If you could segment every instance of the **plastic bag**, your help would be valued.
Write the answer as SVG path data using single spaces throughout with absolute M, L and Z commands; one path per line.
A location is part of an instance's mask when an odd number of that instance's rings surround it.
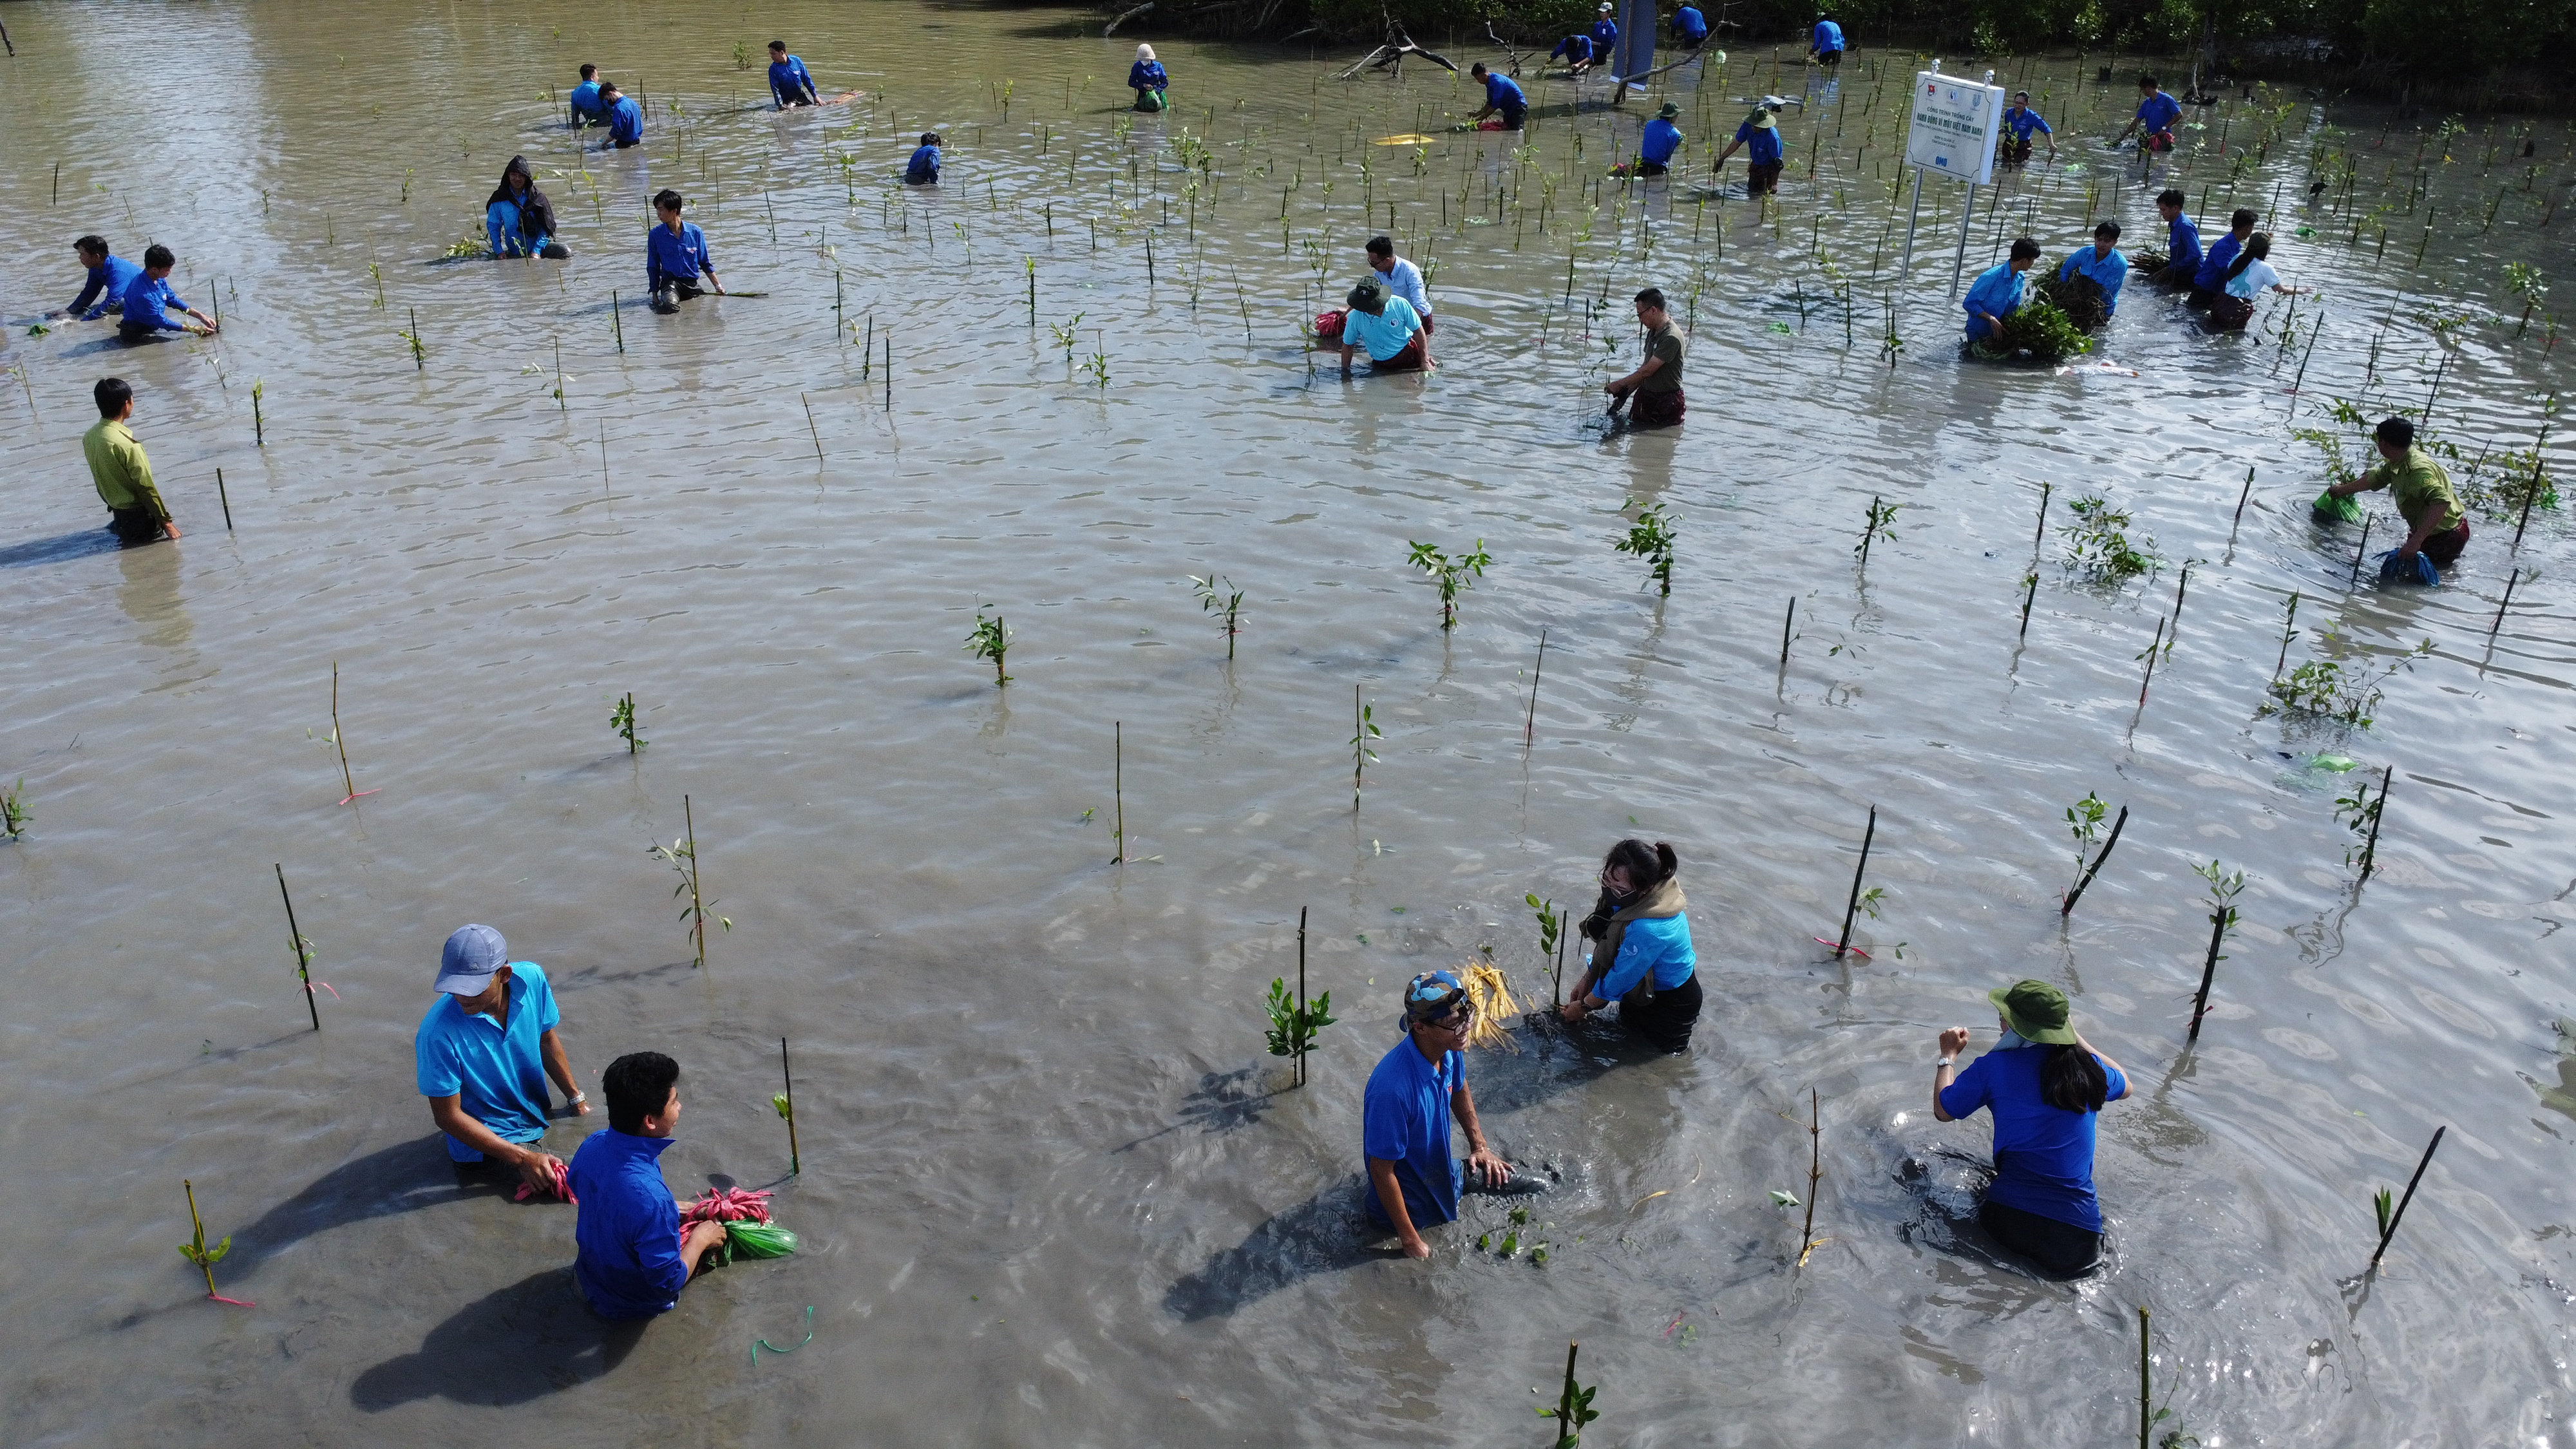
M 2409 559 L 2401 559 L 2395 549 L 2382 554 L 2381 582 L 2385 584 L 2417 584 L 2430 587 L 2438 587 L 2441 581 L 2438 569 L 2426 555 L 2419 551 Z
M 762 1223 L 745 1220 L 725 1223 L 728 1248 L 747 1257 L 758 1258 L 778 1258 L 794 1253 L 799 1245 L 796 1235 L 791 1231 L 773 1223 Z
M 2359 504 L 2351 497 L 2335 495 L 2329 491 L 2319 495 L 2312 505 L 2314 512 L 2322 519 L 2350 523 L 2359 523 L 2365 515 Z
M 1347 313 L 1340 308 L 1318 313 L 1314 320 L 1315 335 L 1319 344 L 1338 344 L 1342 337 Z

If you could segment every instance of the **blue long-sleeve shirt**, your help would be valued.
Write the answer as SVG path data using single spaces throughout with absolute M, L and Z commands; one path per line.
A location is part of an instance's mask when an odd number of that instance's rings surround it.
M 123 297 L 123 309 L 120 326 L 144 327 L 162 330 L 185 330 L 184 324 L 173 320 L 167 314 L 168 310 L 189 311 L 188 305 L 171 290 L 165 278 L 153 278 L 147 272 L 137 269 Z
M 1527 102 L 1525 94 L 1515 82 L 1501 74 L 1489 71 L 1485 81 L 1486 95 L 1488 105 L 1507 115 L 1526 110 Z
M 578 1203 L 575 1276 L 582 1293 L 603 1317 L 622 1319 L 648 1318 L 672 1308 L 690 1273 L 682 1254 L 678 1207 L 658 1168 L 658 1158 L 674 1139 L 635 1136 L 609 1128 L 593 1134 L 578 1148 L 569 1165 L 569 1184 Z
M 95 320 L 106 313 L 111 305 L 121 306 L 124 296 L 143 269 L 110 253 L 99 266 L 89 269 L 85 286 L 67 310 L 80 314 L 83 320 Z
M 1814 26 L 1811 49 L 1819 53 L 1843 51 L 1846 47 L 1842 29 L 1837 23 L 1830 20 L 1819 20 Z
M 2129 260 L 2116 246 L 2097 258 L 2095 247 L 2086 246 L 2076 250 L 2065 259 L 2059 270 L 2059 276 L 2083 275 L 2094 281 L 2104 291 L 2107 312 L 2116 313 L 2117 296 L 2130 271 Z
M 634 98 L 621 95 L 607 116 L 611 143 L 627 145 L 640 143 L 643 133 L 643 122 L 640 106 Z
M 1596 21 L 1588 33 L 1593 42 L 1596 54 L 1606 61 L 1615 55 L 1620 28 L 1612 19 L 1605 17 Z
M 1692 5 L 1684 5 L 1675 12 L 1672 23 L 1673 33 L 1680 38 L 1690 40 L 1704 39 L 1708 33 L 1707 23 L 1701 12 Z
M 1152 90 L 1164 90 L 1168 88 L 1168 74 L 1158 61 L 1140 61 L 1132 64 L 1127 83 L 1133 89 L 1141 91 Z
M 2012 107 L 2005 111 L 2003 119 L 2017 143 L 2027 143 L 2034 131 L 2053 135 L 2053 128 L 2034 110 L 2027 107 Z
M 1570 64 L 1579 64 L 1589 62 L 1595 59 L 1593 44 L 1589 36 L 1582 34 L 1572 34 L 1564 37 L 1550 53 L 1549 60 L 1562 58 Z
M 696 224 L 684 221 L 676 236 L 667 225 L 657 224 L 651 228 L 648 239 L 648 269 L 649 291 L 658 292 L 668 283 L 696 283 L 703 273 L 712 272 L 712 264 L 702 231 Z
M 2204 256 L 2197 226 L 2188 215 L 2178 215 L 2168 226 L 2169 266 L 2190 268 L 2196 274 Z
M 1659 918 L 1643 917 L 1628 921 L 1615 959 L 1591 992 L 1605 1001 L 1618 1000 L 1645 979 L 1651 969 L 1656 990 L 1673 990 L 1691 977 L 1696 965 L 1686 915 Z
M 801 59 L 791 54 L 785 60 L 772 62 L 768 68 L 769 83 L 778 104 L 782 107 L 801 100 L 819 100 L 819 90 Z
M 932 145 L 922 145 L 913 152 L 908 160 L 904 180 L 907 185 L 936 184 L 940 179 L 942 156 L 940 148 Z
M 1683 138 L 1679 128 L 1671 121 L 1658 117 L 1644 125 L 1640 145 L 1641 160 L 1658 165 L 1668 165 L 1682 144 Z
M 568 100 L 569 109 L 576 123 L 594 123 L 605 119 L 599 98 L 600 84 L 594 80 L 583 82 L 571 91 Z
M 1999 319 L 2018 309 L 2023 299 L 2025 279 L 2006 262 L 1998 264 L 1979 275 L 1963 299 L 1962 305 L 1967 314 L 1966 330 L 1969 340 L 1982 340 L 1990 330 L 1982 314 L 1991 314 Z
M 2135 113 L 2143 132 L 2150 133 L 2168 130 L 2183 112 L 2178 101 L 2167 93 L 2159 90 L 2142 101 Z
M 2195 287 L 2203 290 L 2216 291 L 2223 286 L 2228 269 L 2242 249 L 2244 242 L 2231 231 L 2209 246 L 2194 279 Z

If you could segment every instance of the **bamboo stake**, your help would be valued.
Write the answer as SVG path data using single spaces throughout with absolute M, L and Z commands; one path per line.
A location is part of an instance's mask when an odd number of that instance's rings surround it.
M 290 945 L 296 960 L 296 968 L 308 998 L 308 1009 L 314 1031 L 319 1032 L 318 1009 L 312 991 L 305 940 L 301 935 L 292 908 L 291 898 L 279 863 L 273 867 L 276 871 L 290 926 Z
M 2129 809 L 2124 803 L 2102 848 L 2074 887 L 2062 900 L 2061 918 L 2069 917 L 2076 903 L 2091 883 L 2114 848 L 2129 815 Z
M 2526 528 L 2532 505 L 2540 489 L 2543 472 L 2542 450 L 2545 446 L 2548 426 L 2544 423 L 2534 450 L 2534 466 L 2531 485 L 2527 491 L 2525 501 L 2521 509 L 2511 550 L 2517 552 Z
M 692 903 L 692 918 L 697 957 L 696 965 L 703 969 L 704 953 L 704 912 L 698 859 L 694 839 L 693 814 L 690 797 L 684 793 L 684 823 L 688 844 L 690 867 L 690 891 Z
M 2417 1186 L 2447 1130 L 2446 1124 L 2437 1128 L 2404 1192 L 2374 1253 L 2370 1263 L 2371 1268 L 2375 1270 L 2394 1235 Z
M 793 1097 L 792 1077 L 787 1038 L 781 1038 L 782 1075 L 785 1089 L 786 1107 L 785 1114 L 791 1146 L 791 1175 L 801 1175 L 801 1155 L 798 1149 Z
M 2370 529 L 2374 520 L 2372 516 L 2365 514 L 2364 525 L 2347 586 L 2357 585 L 2358 574 L 2366 555 L 2367 545 Z
M 819 467 L 824 461 L 824 455 L 819 439 L 819 433 L 806 394 L 800 392 L 800 404 L 802 404 L 809 423 L 809 434 L 813 439 Z
M 1306 974 L 1307 924 L 1308 908 L 1301 906 L 1298 934 L 1298 1006 L 1301 1022 L 1305 1020 L 1307 997 Z M 1296 1084 L 1301 1087 L 1307 1083 L 1306 1053 L 1302 1045 L 1295 1062 Z
M 196 1244 L 202 1244 L 204 1233 L 201 1217 L 194 1201 L 192 1182 L 183 1179 L 183 1189 L 186 1195 L 192 1222 L 192 1233 Z M 209 1299 L 217 1295 L 211 1272 L 211 1263 L 201 1257 L 196 1260 L 204 1276 Z
M 2243 487 L 2240 492 L 2240 499 L 2231 523 L 2231 546 L 2234 539 L 2236 530 L 2241 524 L 2241 517 L 2249 497 L 2256 470 L 2253 466 L 2249 466 L 2247 476 Z
M 2138 707 L 2142 710 L 2145 703 L 2160 648 L 2163 642 L 2167 620 L 2160 617 L 2155 638 L 2146 654 L 2146 666 L 2138 699 Z
M 1123 721 L 1113 723 L 1113 789 L 1115 824 L 1115 854 L 1111 863 L 1121 865 L 1126 864 L 1123 823 Z
M 1796 598 L 1793 594 L 1789 599 L 1784 622 L 1780 659 L 1780 668 L 1785 669 L 1789 656 L 1796 604 Z
M 2139 1449 L 2150 1449 L 2150 1436 L 2153 1419 L 2151 1408 L 2151 1350 L 2149 1310 L 2141 1306 L 2137 1310 L 2140 1332 L 2139 1367 Z
M 338 675 L 336 659 L 332 665 L 332 684 L 331 701 L 332 735 L 344 773 L 344 786 L 348 792 L 340 804 L 347 805 L 363 793 L 355 790 L 337 709 Z M 372 790 L 363 794 L 377 793 Z
M 2504 620 L 2519 573 L 2517 566 L 2509 575 L 2508 583 L 2495 618 L 2490 629 L 2490 641 L 2494 638 Z
M 612 304 L 611 315 L 613 334 L 618 352 L 622 355 L 625 351 L 622 334 L 621 308 L 619 294 L 616 289 L 612 289 Z
M 2360 875 L 2365 881 L 2375 867 L 2375 846 L 2384 814 L 2384 808 L 2393 780 L 2393 764 L 2384 768 L 2382 789 L 2377 805 L 2371 810 L 2371 826 L 2360 861 Z
M 1834 953 L 1837 959 L 1843 957 L 1848 949 L 1849 938 L 1860 899 L 1867 858 L 1874 838 L 1875 820 L 1875 805 L 1869 808 L 1868 824 L 1855 872 L 1845 919 Z
M 2025 600 L 2022 607 L 2017 640 L 2026 640 L 2027 630 L 2035 600 L 2035 595 L 2039 578 L 2037 572 L 2026 575 L 2026 587 Z
M 2042 495 L 2034 537 L 2034 547 L 2035 551 L 2041 547 L 2044 542 L 2047 509 L 2053 487 L 2053 483 L 2043 481 Z
M 1815 1088 L 1811 1086 L 1811 1165 L 1804 1223 L 1802 1227 L 1802 1250 L 1796 1266 L 1803 1268 L 1817 1243 L 1812 1232 L 1817 1183 L 1821 1180 L 1820 1152 L 1820 1101 Z
M 2195 1043 L 2205 1014 L 2207 999 L 2213 983 L 2215 967 L 2220 958 L 2220 952 L 2227 926 L 2227 908 L 2221 905 L 2212 914 L 2213 931 L 2204 966 L 2204 973 L 2195 996 L 2193 1013 L 2186 1041 Z
M 2284 631 L 2275 668 L 2271 677 L 2276 683 L 2286 662 L 2286 650 L 2295 634 L 2294 625 L 2296 611 L 2301 595 L 2295 590 L 2289 597 L 2285 614 Z
M 1533 671 L 1533 683 L 1525 726 L 1525 745 L 1534 744 L 1534 715 L 1541 681 L 1548 630 L 1543 627 Z
M 233 523 L 229 511 L 228 494 L 225 488 L 221 468 L 215 470 L 218 485 L 219 499 L 228 532 L 233 531 Z M 2509 583 L 2507 596 L 2509 601 L 2510 589 Z M 2499 623 L 2501 620 L 2501 611 L 2499 611 Z

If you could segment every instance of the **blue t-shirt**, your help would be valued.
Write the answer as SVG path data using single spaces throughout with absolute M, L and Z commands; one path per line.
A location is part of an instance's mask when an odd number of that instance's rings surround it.
M 2007 316 L 2022 304 L 2026 279 L 2006 262 L 1998 264 L 1978 276 L 1962 300 L 1962 305 L 1967 314 L 1966 333 L 1969 340 L 1982 340 L 1989 330 L 1982 314 L 1990 313 L 1998 319 Z
M 701 229 L 694 223 L 684 221 L 678 234 L 674 235 L 668 226 L 657 223 L 648 233 L 648 290 L 658 292 L 671 283 L 696 283 L 702 274 L 712 271 L 711 259 Z
M 807 97 L 819 97 L 818 89 L 800 58 L 791 54 L 785 60 L 772 62 L 768 68 L 769 84 L 778 103 L 783 106 Z
M 2047 1105 L 2040 1096 L 2041 1071 L 2053 1048 L 2027 1045 L 2017 1049 L 1988 1051 L 1969 1064 L 1939 1096 L 1942 1111 L 1961 1119 L 1984 1107 L 1992 1113 L 1997 1177 L 1988 1191 L 1988 1200 L 2097 1233 L 2103 1228 L 2092 1179 L 2097 1113 L 2068 1111 Z M 2128 1089 L 2124 1075 L 2104 1062 L 2108 1100 L 2121 1099 Z
M 570 92 L 568 100 L 570 110 L 577 121 L 596 121 L 604 118 L 599 98 L 599 83 L 594 80 L 583 82 Z
M 1749 120 L 1739 126 L 1734 139 L 1747 147 L 1748 161 L 1753 164 L 1767 164 L 1782 161 L 1783 147 L 1777 126 L 1756 127 Z
M 1692 977 L 1696 962 L 1685 914 L 1664 918 L 1638 918 L 1627 922 L 1616 958 L 1592 992 L 1605 1000 L 1617 1000 L 1639 984 L 1651 969 L 1656 990 L 1674 989 Z
M 2003 119 L 2012 132 L 2014 140 L 2018 143 L 2027 143 L 2034 131 L 2053 135 L 2053 130 L 2035 110 L 2027 107 L 2015 107 L 2006 109 Z
M 1682 143 L 1683 137 L 1678 127 L 1671 121 L 1658 117 L 1646 123 L 1641 137 L 1640 154 L 1642 160 L 1659 165 L 1668 165 Z
M 80 314 L 83 320 L 95 320 L 106 313 L 111 305 L 121 308 L 123 300 L 142 270 L 139 266 L 110 254 L 101 265 L 88 271 L 85 285 L 68 310 Z
M 1464 1177 L 1451 1151 L 1451 1099 L 1464 1085 L 1463 1054 L 1448 1050 L 1437 1063 L 1427 1060 L 1408 1035 L 1384 1056 L 1367 1080 L 1363 1106 L 1363 1149 L 1367 1157 L 1389 1162 L 1415 1228 L 1454 1220 Z M 1378 1223 L 1392 1225 L 1372 1185 L 1364 1189 L 1369 1215 Z
M 2203 290 L 2216 291 L 2224 285 L 2228 268 L 2242 249 L 2244 242 L 2231 230 L 2209 246 L 2194 279 L 2195 286 Z
M 559 1023 L 559 1012 L 544 971 L 536 962 L 510 962 L 512 977 L 506 992 L 506 1022 L 495 1022 L 489 1014 L 466 1015 L 455 996 L 442 993 L 424 1017 L 415 1036 L 418 1091 L 427 1098 L 459 1096 L 461 1109 L 505 1141 L 522 1144 L 538 1141 L 545 1131 L 549 1098 L 539 1050 L 540 1037 Z M 456 1162 L 482 1162 L 482 1153 L 447 1135 L 449 1155 Z
M 1485 83 L 1488 104 L 1507 116 L 1525 111 L 1527 103 L 1525 94 L 1515 82 L 1501 74 L 1489 71 Z
M 658 1158 L 675 1139 L 635 1136 L 609 1128 L 592 1134 L 568 1163 L 568 1183 L 577 1202 L 575 1278 L 583 1294 L 601 1316 L 618 1319 L 648 1318 L 672 1308 L 690 1273 L 680 1251 L 681 1237 L 677 1205 L 658 1168 Z
M 1565 36 L 1550 54 L 1550 59 L 1563 58 L 1571 64 L 1590 62 L 1594 59 L 1594 50 L 1590 37 L 1580 34 Z
M 640 104 L 632 97 L 621 95 L 607 116 L 611 143 L 628 145 L 639 144 L 644 133 Z
M 183 323 L 171 319 L 166 312 L 171 308 L 185 313 L 189 306 L 171 290 L 165 277 L 157 279 L 138 269 L 129 282 L 122 298 L 123 306 L 120 322 L 121 327 L 142 327 L 163 330 L 185 330 Z
M 2182 108 L 2175 98 L 2159 90 L 2142 101 L 2135 114 L 2144 131 L 2150 133 L 2167 130 L 2182 115 Z
M 1381 313 L 1375 315 L 1353 308 L 1346 312 L 1343 335 L 1346 342 L 1364 348 L 1374 362 L 1391 361 L 1401 353 L 1421 329 L 1420 319 L 1409 302 L 1399 296 L 1389 296 Z
M 2101 287 L 2105 295 L 2107 311 L 2116 313 L 2117 296 L 2130 271 L 2129 258 L 2115 246 L 2098 259 L 2094 248 L 2090 245 L 2079 248 L 2067 257 L 2060 267 L 2059 276 L 2082 275 L 2088 277 Z
M 2169 266 L 2189 267 L 2196 272 L 2203 258 L 2203 251 L 2196 224 L 2186 215 L 2178 215 L 2169 225 Z
M 904 179 L 907 184 L 931 184 L 939 181 L 942 159 L 940 148 L 930 145 L 921 145 L 909 157 Z
M 1674 34 L 1685 39 L 1704 39 L 1708 32 L 1707 22 L 1701 12 L 1692 5 L 1684 5 L 1676 11 L 1672 22 Z
M 1811 48 L 1819 52 L 1839 52 L 1845 49 L 1844 35 L 1839 25 L 1831 20 L 1819 20 L 1814 27 Z

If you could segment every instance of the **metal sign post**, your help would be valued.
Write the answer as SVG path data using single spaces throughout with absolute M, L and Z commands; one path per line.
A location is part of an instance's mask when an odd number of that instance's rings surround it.
M 1990 183 L 2002 118 L 2004 91 L 1992 84 L 1993 72 L 1988 71 L 1982 83 L 1943 76 L 1938 59 L 1915 77 L 1904 163 L 1915 170 L 1915 202 L 1909 209 L 1909 224 L 1900 280 L 1907 274 L 1916 227 L 1922 180 L 1926 172 L 1961 178 L 1969 186 L 1949 295 L 1957 297 L 1968 232 L 1973 222 L 1973 196 L 1978 185 Z

